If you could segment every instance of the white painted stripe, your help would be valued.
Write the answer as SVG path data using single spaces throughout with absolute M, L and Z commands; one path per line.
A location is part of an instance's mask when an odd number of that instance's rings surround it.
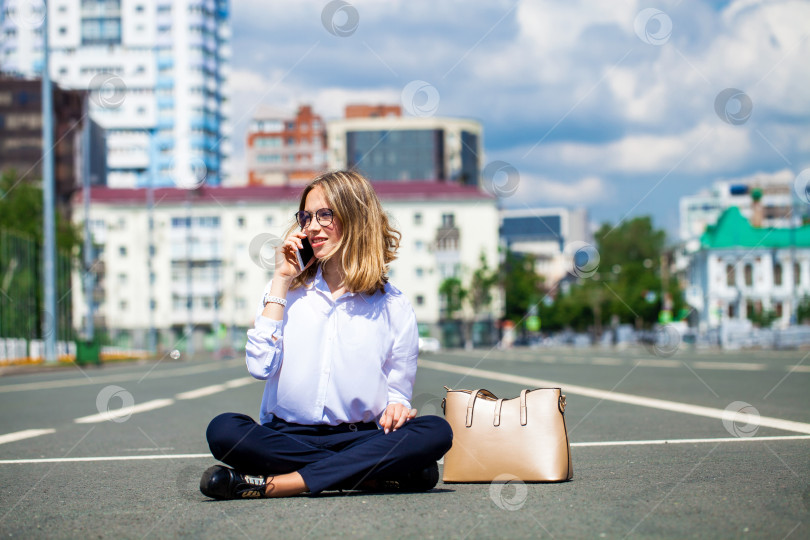
M 185 400 L 194 399 L 218 393 L 228 389 L 240 387 L 249 384 L 256 379 L 249 377 L 244 377 L 242 378 L 234 379 L 221 384 L 217 384 L 181 393 L 176 395 L 176 399 Z
M 96 423 L 128 417 L 130 415 L 153 410 L 169 406 L 176 402 L 172 399 L 158 399 L 131 406 L 83 417 L 75 419 L 74 422 L 82 424 L 91 423 Z
M 223 384 L 217 384 L 181 393 L 174 396 L 179 400 L 183 400 L 194 399 L 218 393 L 227 389 Z
M 592 362 L 593 364 L 598 365 L 620 365 L 624 363 L 621 359 L 606 357 L 595 357 Z
M 8 443 L 40 436 L 43 435 L 54 433 L 56 429 L 30 429 L 26 430 L 0 435 L 0 444 Z
M 144 373 L 123 373 L 85 378 L 76 378 L 28 383 L 0 385 L 0 393 L 20 391 L 40 390 L 102 384 L 113 382 L 123 382 L 131 380 L 139 380 L 144 377 Z M 231 360 L 231 361 L 202 364 L 153 372 L 150 376 L 163 378 L 174 376 L 184 376 L 231 368 L 244 364 L 244 360 Z
M 793 372 L 801 372 L 810 373 L 810 366 L 800 365 L 796 365 L 792 366 L 787 366 L 786 370 Z
M 674 368 L 681 367 L 682 363 L 677 360 L 646 359 L 638 359 L 637 364 L 641 367 L 659 367 Z
M 88 457 L 60 458 L 22 459 L 0 460 L 0 465 L 12 464 L 61 463 L 91 462 L 114 461 L 127 461 L 150 460 L 177 459 L 188 459 L 205 458 L 214 459 L 210 453 L 202 454 L 188 454 L 131 456 L 110 456 Z
M 767 427 L 806 434 L 810 434 L 810 424 L 738 412 L 734 413 L 719 409 L 659 399 L 645 397 L 564 383 L 514 375 L 439 362 L 420 359 L 418 364 L 426 368 L 469 376 L 496 380 L 534 387 L 561 387 L 566 394 L 580 395 L 597 399 L 605 400 L 711 418 Z
M 650 440 L 628 441 L 605 441 L 570 443 L 571 447 L 634 446 L 649 445 L 682 444 L 741 442 L 785 441 L 798 440 L 809 440 L 810 436 L 773 436 L 769 437 L 743 437 L 692 439 Z M 199 454 L 171 454 L 136 456 L 110 456 L 88 457 L 59 458 L 21 459 L 0 460 L 0 465 L 17 464 L 62 463 L 117 461 L 159 460 L 176 459 L 196 459 L 203 458 L 214 459 L 209 452 Z M 443 465 L 443 457 L 438 463 Z
M 767 365 L 760 363 L 721 362 L 696 361 L 691 364 L 696 369 L 732 370 L 753 371 L 759 371 L 767 369 Z
M 739 437 L 717 438 L 691 439 L 648 440 L 630 441 L 610 441 L 570 443 L 570 447 L 593 447 L 616 446 L 653 445 L 678 444 L 721 443 L 728 442 L 755 442 L 772 441 L 795 440 L 810 440 L 810 435 L 800 435 L 796 436 L 778 436 L 756 437 Z

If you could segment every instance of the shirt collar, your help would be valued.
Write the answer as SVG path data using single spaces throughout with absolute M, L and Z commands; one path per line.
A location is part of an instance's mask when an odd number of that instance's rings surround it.
M 323 276 L 321 264 L 318 264 L 316 274 L 313 282 L 312 287 L 326 295 L 330 299 L 333 297 L 330 289 Z M 371 305 L 377 301 L 382 295 L 379 291 L 375 291 L 373 294 L 349 292 L 345 294 L 350 296 L 359 295 L 367 304 Z

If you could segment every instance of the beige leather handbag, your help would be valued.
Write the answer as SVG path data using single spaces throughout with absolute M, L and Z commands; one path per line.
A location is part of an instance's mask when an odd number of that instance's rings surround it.
M 523 389 L 518 398 L 500 399 L 487 390 L 452 390 L 446 387 L 447 395 L 443 403 L 445 417 L 453 430 L 453 444 L 444 458 L 443 482 L 490 482 L 502 475 L 512 475 L 525 482 L 553 482 L 569 480 L 573 477 L 570 449 L 564 417 L 565 397 L 558 388 Z

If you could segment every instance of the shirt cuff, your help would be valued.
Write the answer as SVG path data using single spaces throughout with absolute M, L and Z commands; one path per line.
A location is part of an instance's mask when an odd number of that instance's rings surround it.
M 254 325 L 255 329 L 263 334 L 271 336 L 276 339 L 280 339 L 282 336 L 282 321 L 270 319 L 261 315 L 256 318 Z

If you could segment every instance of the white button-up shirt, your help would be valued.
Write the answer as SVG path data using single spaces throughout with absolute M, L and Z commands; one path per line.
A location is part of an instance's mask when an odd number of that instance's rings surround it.
M 254 328 L 247 332 L 246 359 L 248 370 L 253 377 L 266 381 L 260 412 L 260 423 L 266 423 L 276 416 L 289 422 L 304 424 L 330 424 L 377 421 L 389 403 L 401 403 L 409 408 L 416 371 L 418 351 L 418 329 L 412 306 L 400 291 L 390 284 L 386 284 L 384 293 L 378 291 L 374 294 L 346 293 L 335 301 L 319 269 L 312 283 L 289 292 L 283 321 L 275 321 L 262 316 L 263 306 L 259 306 Z M 272 286 L 268 283 L 265 292 Z

